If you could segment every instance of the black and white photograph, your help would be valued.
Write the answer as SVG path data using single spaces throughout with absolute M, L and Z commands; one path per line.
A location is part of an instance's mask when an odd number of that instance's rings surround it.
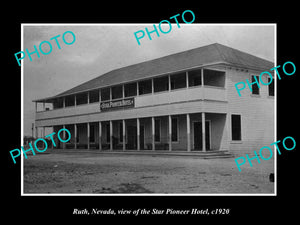
M 275 145 L 276 115 L 275 110 L 277 77 L 274 70 L 276 57 L 276 24 L 204 24 L 179 22 L 181 23 L 134 24 L 22 24 L 23 52 L 16 56 L 22 67 L 23 87 L 22 128 L 23 146 L 26 156 L 22 154 L 22 195 L 190 195 L 276 195 L 276 158 Z M 286 64 L 286 71 L 291 72 L 292 66 Z M 260 152 L 263 145 L 269 147 Z
M 3 39 L 2 110 L 3 137 L 2 142 L 3 190 L 3 220 L 13 222 L 20 218 L 22 223 L 87 223 L 99 224 L 121 222 L 130 224 L 135 221 L 160 223 L 165 220 L 169 223 L 177 222 L 206 224 L 229 223 L 249 221 L 271 224 L 282 219 L 295 220 L 298 212 L 296 201 L 298 190 L 298 164 L 297 136 L 298 132 L 297 87 L 298 46 L 296 5 L 286 2 L 267 4 L 260 2 L 232 4 L 225 2 L 197 2 L 198 7 L 185 6 L 181 3 L 123 2 L 113 2 L 113 7 L 101 2 L 29 2 L 14 4 L 4 7 L 2 35 Z

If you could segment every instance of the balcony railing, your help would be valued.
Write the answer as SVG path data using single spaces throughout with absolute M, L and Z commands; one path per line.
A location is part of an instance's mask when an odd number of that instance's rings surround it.
M 158 105 L 173 104 L 185 102 L 207 100 L 220 101 L 227 102 L 227 94 L 226 89 L 221 87 L 207 86 L 196 86 L 198 87 L 186 88 L 178 89 L 155 93 L 146 94 L 133 97 L 134 99 L 134 106 L 126 109 L 131 110 L 136 108 L 156 106 Z M 94 103 L 67 107 L 57 109 L 38 112 L 36 112 L 36 120 L 48 119 L 60 117 L 64 117 L 81 115 L 101 112 L 99 101 Z M 102 112 L 108 112 L 106 110 Z M 114 110 L 118 110 L 117 108 Z

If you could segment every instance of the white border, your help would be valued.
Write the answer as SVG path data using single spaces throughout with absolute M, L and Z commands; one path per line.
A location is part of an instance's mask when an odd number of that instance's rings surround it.
M 24 104 L 24 69 L 22 61 L 21 63 L 21 141 L 20 139 L 21 146 L 23 146 L 24 134 L 24 116 L 23 118 L 24 112 L 24 108 L 23 110 Z M 24 192 L 23 173 L 24 175 L 23 162 L 23 154 L 21 154 L 21 196 L 25 195 Z M 21 24 L 21 51 L 23 51 L 24 47 L 23 42 L 23 38 L 24 34 L 23 29 L 23 24 Z
M 23 154 L 21 154 L 21 196 L 277 196 L 277 152 L 274 145 L 274 152 L 276 152 L 274 159 L 274 193 L 233 193 L 225 194 L 227 193 L 205 194 L 189 194 L 185 193 L 175 194 L 165 194 L 160 193 L 148 194 L 89 194 L 54 193 L 47 194 L 45 193 L 41 194 L 33 193 L 24 193 L 24 187 L 23 178 L 24 170 L 23 168 L 24 164 Z M 21 23 L 21 51 L 25 50 L 24 49 L 23 40 L 24 32 L 23 30 L 24 26 L 98 26 L 117 26 L 124 25 L 128 26 L 143 25 L 151 25 L 151 23 L 135 23 L 129 24 L 107 23 L 101 24 L 97 23 L 93 24 L 77 23 L 45 23 L 41 24 L 35 23 Z M 274 62 L 275 68 L 277 65 L 277 23 L 231 23 L 221 24 L 217 23 L 211 24 L 204 23 L 204 24 L 195 23 L 193 24 L 181 24 L 181 26 L 196 26 L 200 25 L 211 26 L 268 26 L 274 26 Z M 23 144 L 24 130 L 23 116 L 24 110 L 23 112 L 24 103 L 23 105 L 24 95 L 23 96 L 24 88 L 24 70 L 23 63 L 21 63 L 21 144 Z M 276 120 L 277 116 L 277 78 L 275 78 L 275 94 L 274 98 L 275 104 L 274 125 L 274 142 L 276 141 L 277 135 L 277 124 Z
M 277 136 L 277 76 L 274 75 L 275 79 L 274 82 L 275 87 L 274 104 L 275 104 L 274 109 L 274 142 L 276 142 Z M 274 145 L 274 150 L 275 154 L 274 159 L 274 195 L 277 196 L 277 153 L 276 148 Z M 277 25 L 275 22 L 274 30 L 274 50 L 275 48 L 274 55 L 274 67 L 277 67 Z

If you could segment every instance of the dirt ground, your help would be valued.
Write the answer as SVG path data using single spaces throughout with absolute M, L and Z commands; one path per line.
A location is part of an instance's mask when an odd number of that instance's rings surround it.
M 270 194 L 274 193 L 274 183 L 269 181 L 269 174 L 274 172 L 274 167 L 273 160 L 263 161 L 259 164 L 253 159 L 253 168 L 247 163 L 242 166 L 242 171 L 239 172 L 233 158 L 204 159 L 193 157 L 172 156 L 130 155 L 110 155 L 90 153 L 63 153 L 41 154 L 24 159 L 24 194 L 29 193 L 76 193 L 74 194 L 94 193 L 98 194 L 103 193 L 125 193 L 186 194 L 206 194 L 220 193 L 224 194 L 243 193 L 263 193 Z

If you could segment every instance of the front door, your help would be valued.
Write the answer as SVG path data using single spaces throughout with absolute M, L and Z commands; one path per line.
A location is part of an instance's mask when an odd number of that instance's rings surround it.
M 202 150 L 202 122 L 194 122 L 194 150 Z M 205 122 L 206 128 L 205 126 L 206 133 L 205 131 L 206 150 L 210 150 L 210 122 L 208 121 Z

